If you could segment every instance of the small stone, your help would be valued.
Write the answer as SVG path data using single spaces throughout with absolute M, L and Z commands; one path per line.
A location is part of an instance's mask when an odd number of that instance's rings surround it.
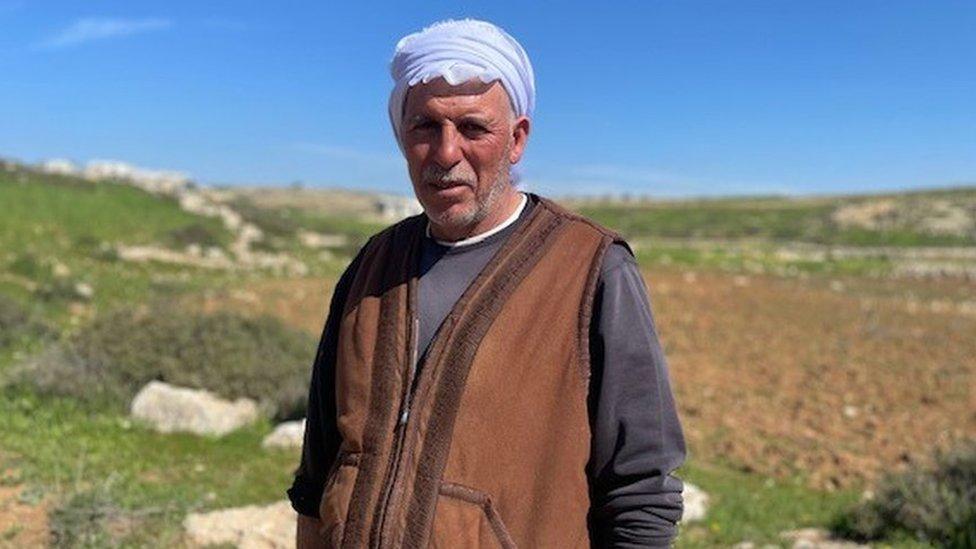
M 706 493 L 696 486 L 686 482 L 684 486 L 682 494 L 683 502 L 683 511 L 682 522 L 686 522 L 699 521 L 704 519 L 707 513 L 710 498 Z
M 55 277 L 64 278 L 70 275 L 71 273 L 70 269 L 64 264 L 60 262 L 55 262 L 52 267 L 52 272 Z
M 266 448 L 300 448 L 303 443 L 305 428 L 305 419 L 286 422 L 277 425 L 270 434 L 266 436 L 262 442 L 262 446 Z
M 86 299 L 90 299 L 93 297 L 94 293 L 93 287 L 90 284 L 83 282 L 76 283 L 74 288 L 76 295 L 82 298 Z

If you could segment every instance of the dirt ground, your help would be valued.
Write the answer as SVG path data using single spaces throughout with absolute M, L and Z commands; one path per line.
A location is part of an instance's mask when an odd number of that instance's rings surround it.
M 976 437 L 976 318 L 972 304 L 976 298 L 976 283 L 956 280 L 875 280 L 864 278 L 789 278 L 658 269 L 645 271 L 658 332 L 663 342 L 692 460 L 729 463 L 741 469 L 780 478 L 801 476 L 809 485 L 826 489 L 863 485 L 883 472 L 929 460 L 934 449 L 959 439 Z M 211 296 L 203 300 L 204 309 L 228 308 L 271 314 L 317 335 L 322 329 L 332 282 L 316 278 L 265 282 L 240 290 Z
M 43 502 L 30 501 L 30 497 L 25 497 L 25 486 L 14 482 L 17 477 L 15 472 L 0 468 L 0 548 L 43 547 L 50 542 L 47 505 Z
M 962 438 L 976 437 L 976 319 L 967 309 L 953 306 L 976 296 L 976 286 L 955 281 L 812 280 L 655 270 L 646 273 L 654 314 L 665 349 L 691 453 L 697 460 L 726 461 L 747 470 L 778 477 L 801 475 L 812 487 L 829 488 L 858 485 L 885 471 L 926 461 L 935 449 Z

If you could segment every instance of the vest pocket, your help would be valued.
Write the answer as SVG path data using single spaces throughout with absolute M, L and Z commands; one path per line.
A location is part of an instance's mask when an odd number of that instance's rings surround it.
M 461 547 L 514 549 L 516 546 L 491 498 L 487 493 L 459 484 L 446 482 L 441 484 L 434 519 L 429 549 L 440 549 Z
M 320 518 L 322 523 L 322 534 L 330 547 L 339 547 L 341 544 L 344 526 L 347 516 L 350 501 L 358 472 L 360 454 L 340 451 L 325 487 L 319 509 Z

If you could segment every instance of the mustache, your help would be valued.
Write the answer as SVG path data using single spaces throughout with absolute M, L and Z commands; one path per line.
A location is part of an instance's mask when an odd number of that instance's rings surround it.
M 423 169 L 421 176 L 422 183 L 435 185 L 454 184 L 465 184 L 473 187 L 477 182 L 477 176 L 474 171 L 470 167 L 459 163 L 447 170 L 436 164 L 430 164 Z

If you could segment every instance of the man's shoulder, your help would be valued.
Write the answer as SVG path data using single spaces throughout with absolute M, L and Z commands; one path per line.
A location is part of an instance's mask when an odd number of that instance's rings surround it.
M 401 249 L 413 237 L 417 236 L 418 231 L 423 232 L 426 222 L 426 216 L 423 212 L 415 215 L 404 218 L 384 228 L 370 236 L 360 250 L 359 255 L 364 256 L 380 251 Z
M 369 240 L 381 240 L 406 235 L 412 231 L 419 230 L 423 230 L 427 220 L 426 213 L 421 213 L 406 217 L 382 229 L 371 236 Z
M 601 236 L 610 239 L 612 244 L 608 250 L 608 254 L 615 248 L 621 248 L 627 252 L 627 255 L 633 256 L 630 246 L 619 232 L 609 228 L 578 212 L 573 211 L 551 199 L 540 195 L 535 195 L 538 199 L 538 205 L 545 208 L 581 230 L 596 233 Z

